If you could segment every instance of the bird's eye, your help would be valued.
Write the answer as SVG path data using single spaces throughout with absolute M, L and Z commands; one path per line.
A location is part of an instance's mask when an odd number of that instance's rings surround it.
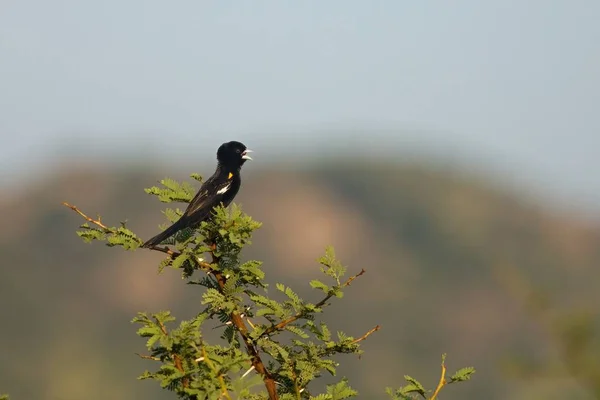
M 236 153 L 240 153 L 242 151 L 240 149 L 236 149 Z

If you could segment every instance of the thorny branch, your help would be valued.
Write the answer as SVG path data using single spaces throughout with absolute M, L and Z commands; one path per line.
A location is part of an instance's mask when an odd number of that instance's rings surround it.
M 352 341 L 353 345 L 354 344 L 358 343 L 364 340 L 369 336 L 375 332 L 381 329 L 380 325 L 376 325 L 375 327 L 367 332 L 362 336 Z
M 94 224 L 98 226 L 103 229 L 106 233 L 114 233 L 116 232 L 112 229 L 108 227 L 101 222 L 100 217 L 99 216 L 97 220 L 95 220 L 85 214 L 77 208 L 77 207 L 66 202 L 61 203 L 67 207 L 71 209 L 77 213 L 89 222 Z
M 442 388 L 447 384 L 447 382 L 445 378 L 446 372 L 445 360 L 445 356 L 442 357 L 441 370 L 441 374 L 439 382 L 433 394 L 430 398 L 429 400 L 435 400 L 437 397 Z
M 249 336 L 249 331 L 242 318 L 236 311 L 231 314 L 231 321 L 241 335 L 252 361 L 252 366 L 256 371 L 262 375 L 270 400 L 278 400 L 275 380 L 266 368 L 257 350 Z M 116 230 L 103 224 L 100 218 L 94 219 L 88 216 L 75 206 L 63 201 L 63 205 L 74 211 L 87 221 L 101 228 L 105 233 L 116 234 Z M 288 325 L 303 317 L 305 313 L 297 313 L 297 314 L 266 329 L 263 335 L 268 335 L 284 329 Z M 219 271 L 214 270 L 211 264 L 203 261 L 197 261 L 199 266 L 208 272 L 213 273 L 222 291 L 228 279 Z M 149 249 L 164 253 L 174 259 L 182 253 L 171 250 L 168 247 L 154 246 Z M 349 286 L 357 278 L 363 275 L 366 271 L 363 268 L 359 273 L 348 278 L 340 287 L 341 288 Z M 174 363 L 176 368 L 183 373 L 185 372 L 183 367 L 181 358 L 177 354 L 173 354 Z M 359 338 L 355 339 L 352 343 L 357 343 L 363 341 L 370 335 L 380 329 L 378 325 Z M 323 307 L 335 294 L 330 293 L 314 306 L 319 307 Z M 218 263 L 218 258 L 214 255 L 215 245 L 211 244 L 212 263 Z M 167 332 L 166 327 L 158 320 L 161 330 L 166 336 Z M 183 383 L 184 387 L 188 386 L 187 378 L 184 378 Z M 143 358 L 153 359 L 153 357 L 140 355 Z M 141 239 L 136 238 L 141 244 Z M 441 387 L 438 387 L 437 393 Z M 206 359 L 206 355 L 202 358 Z
M 117 233 L 115 229 L 109 227 L 102 223 L 101 218 L 95 219 L 91 218 L 83 212 L 76 206 L 70 204 L 66 202 L 61 203 L 67 207 L 74 211 L 82 217 L 87 221 L 97 226 L 102 229 L 106 233 L 115 234 Z M 149 249 L 164 253 L 168 255 L 173 259 L 179 256 L 181 253 L 172 250 L 167 247 L 155 246 Z M 141 246 L 142 242 L 143 244 L 142 240 L 136 237 Z
M 274 325 L 272 325 L 264 331 L 263 336 L 269 335 L 277 331 L 281 331 L 288 325 L 296 321 L 301 318 L 305 315 L 303 312 L 299 312 L 293 316 L 286 319 Z M 340 287 L 341 288 L 349 286 L 355 279 L 363 275 L 366 272 L 363 268 L 359 273 L 348 278 Z M 326 297 L 316 304 L 315 307 L 319 308 L 325 305 L 334 295 L 333 293 L 329 293 Z
M 86 220 L 102 229 L 105 233 L 112 234 L 117 234 L 116 230 L 107 226 L 102 222 L 100 216 L 96 219 L 90 217 L 79 209 L 77 206 L 64 202 L 62 204 L 74 211 Z M 173 259 L 179 256 L 181 253 L 172 250 L 167 247 L 154 246 L 149 249 L 164 253 L 168 255 Z M 181 358 L 178 354 L 173 354 L 174 365 L 180 372 L 185 373 L 185 372 Z M 208 263 L 199 261 L 198 264 L 204 269 L 208 271 L 212 271 L 212 266 Z M 157 321 L 163 334 L 167 335 L 166 327 L 158 319 Z M 187 378 L 183 378 L 183 386 L 188 387 L 189 383 Z M 136 237 L 141 246 L 142 240 Z M 238 317 L 242 325 L 243 321 Z M 143 359 L 149 356 L 141 356 Z M 277 397 L 273 397 L 273 399 L 277 399 Z M 274 380 L 273 382 L 273 388 L 274 386 Z
M 248 329 L 242 318 L 235 310 L 231 315 L 230 319 L 237 330 L 241 335 L 249 355 L 251 355 L 252 365 L 262 377 L 269 396 L 269 400 L 278 400 L 279 398 L 277 393 L 275 380 L 266 368 L 264 363 L 261 358 L 258 351 L 250 338 Z M 228 279 L 219 271 L 212 271 L 219 285 L 220 290 L 222 291 Z M 213 254 L 217 246 L 213 243 L 211 245 L 212 263 L 218 263 L 219 259 Z
M 140 354 L 138 353 L 134 353 L 138 356 L 143 359 L 146 359 L 156 361 L 160 361 L 162 360 L 158 357 L 155 357 L 147 355 Z

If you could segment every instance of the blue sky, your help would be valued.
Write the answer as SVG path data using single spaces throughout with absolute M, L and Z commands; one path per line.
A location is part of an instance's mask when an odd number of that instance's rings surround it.
M 600 142 L 600 2 L 592 1 L 347 1 L 177 1 L 123 1 L 5 0 L 0 13 L 0 129 L 5 144 L 0 149 L 1 185 L 75 155 L 112 158 L 155 155 L 192 160 L 214 155 L 214 150 L 222 140 L 242 139 L 259 154 L 308 154 L 324 147 L 330 152 L 362 152 L 403 157 L 418 148 L 454 159 L 464 159 L 477 169 L 501 171 L 503 176 L 567 206 L 585 208 L 600 214 L 599 146 Z

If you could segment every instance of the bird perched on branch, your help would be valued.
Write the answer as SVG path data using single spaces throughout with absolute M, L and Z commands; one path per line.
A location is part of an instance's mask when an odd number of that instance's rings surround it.
M 252 160 L 248 153 L 252 152 L 243 143 L 232 141 L 221 145 L 216 153 L 218 162 L 216 170 L 212 176 L 204 182 L 179 220 L 162 232 L 145 242 L 142 246 L 147 248 L 154 247 L 181 230 L 190 227 L 196 227 L 203 221 L 209 218 L 214 208 L 222 203 L 226 207 L 230 204 L 238 192 L 241 185 L 240 170 L 246 160 Z

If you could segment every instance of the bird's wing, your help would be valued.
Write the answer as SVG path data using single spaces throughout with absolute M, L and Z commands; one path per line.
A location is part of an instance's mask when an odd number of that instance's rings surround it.
M 216 178 L 210 178 L 204 183 L 189 204 L 183 216 L 189 216 L 193 214 L 200 213 L 210 212 L 210 210 L 221 202 L 225 193 L 231 185 L 231 181 L 229 180 L 222 181 Z

